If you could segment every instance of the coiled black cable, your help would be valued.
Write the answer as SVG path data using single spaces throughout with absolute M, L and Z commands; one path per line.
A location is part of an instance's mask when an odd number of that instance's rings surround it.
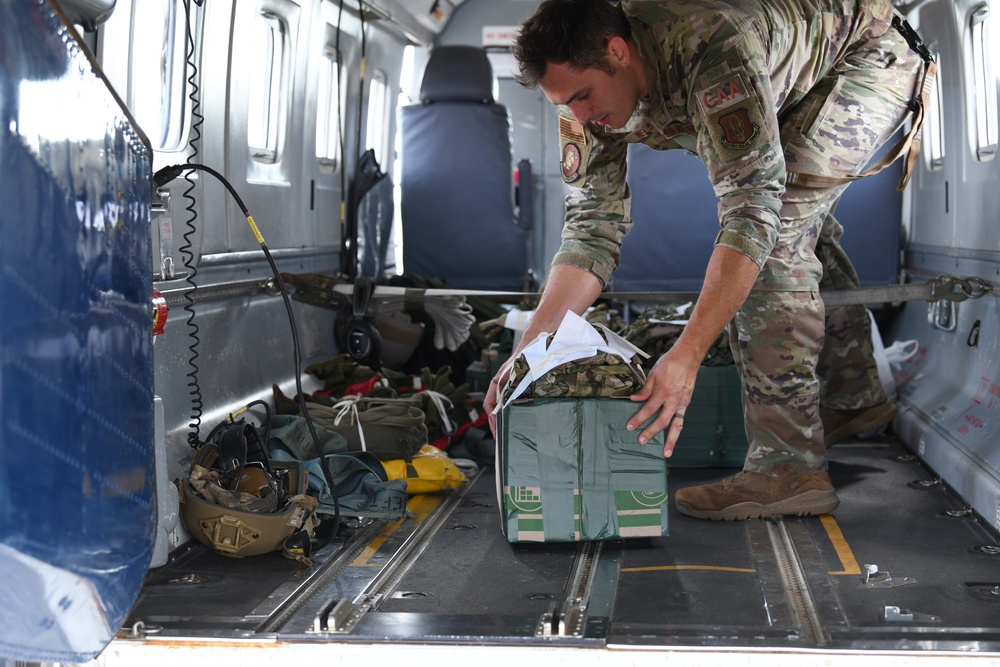
M 190 369 L 187 375 L 192 410 L 187 443 L 193 448 L 200 446 L 200 429 L 203 410 L 203 399 L 198 378 L 200 368 L 197 361 L 199 356 L 200 330 L 195 320 L 194 295 L 198 287 L 195 279 L 197 271 L 191 240 L 196 231 L 197 211 L 195 198 L 192 193 L 196 183 L 190 178 L 190 171 L 185 177 L 186 185 L 182 193 L 188 215 L 185 222 L 186 229 L 182 236 L 184 242 L 178 249 L 182 257 L 182 263 L 185 269 L 185 280 L 190 287 L 184 294 L 187 303 L 183 307 L 187 315 L 186 324 L 190 341 L 188 348 L 190 354 L 187 362 Z M 191 0 L 184 0 L 186 32 L 186 58 L 188 93 L 192 118 L 189 163 L 194 163 L 200 151 L 201 129 L 204 119 L 200 112 L 200 89 L 197 82 L 198 69 L 195 60 L 195 43 L 191 17 Z M 194 0 L 200 7 L 202 2 Z

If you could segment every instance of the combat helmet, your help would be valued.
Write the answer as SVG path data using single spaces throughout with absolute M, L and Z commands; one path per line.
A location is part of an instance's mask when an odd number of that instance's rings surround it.
M 193 457 L 189 477 L 178 481 L 182 520 L 185 527 L 196 539 L 222 555 L 239 558 L 279 551 L 285 556 L 309 564 L 310 537 L 317 523 L 315 512 L 318 502 L 316 498 L 306 495 L 307 475 L 300 461 L 271 461 L 255 427 L 241 420 L 236 423 L 227 423 L 198 448 Z

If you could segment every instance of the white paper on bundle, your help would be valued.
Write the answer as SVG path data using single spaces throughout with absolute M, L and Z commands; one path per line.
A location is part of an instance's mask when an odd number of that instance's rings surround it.
M 594 325 L 572 311 L 568 311 L 556 331 L 550 344 L 546 345 L 546 341 L 551 334 L 547 332 L 540 333 L 536 339 L 523 349 L 520 356 L 524 357 L 529 369 L 518 385 L 502 405 L 498 403 L 494 412 L 504 407 L 523 393 L 531 383 L 545 375 L 549 371 L 563 364 L 594 356 L 602 352 L 614 354 L 629 362 L 637 354 L 646 359 L 649 355 L 602 325 Z M 598 327 L 605 333 L 607 343 L 598 330 Z M 512 374 L 507 382 L 513 381 Z

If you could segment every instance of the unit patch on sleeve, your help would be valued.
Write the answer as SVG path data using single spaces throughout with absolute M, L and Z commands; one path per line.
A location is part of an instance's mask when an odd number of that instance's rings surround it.
M 709 131 L 719 151 L 719 157 L 724 160 L 734 159 L 752 149 L 762 134 L 764 123 L 760 106 L 755 93 L 748 85 L 745 77 L 739 70 L 726 74 L 716 82 L 700 90 L 697 94 L 697 102 L 704 116 Z
M 579 174 L 581 163 L 581 154 L 579 146 L 575 143 L 571 142 L 566 142 L 563 147 L 561 162 L 561 169 L 563 178 L 567 183 L 576 180 Z
M 563 180 L 567 183 L 574 183 L 586 174 L 586 162 L 590 154 L 590 147 L 585 129 L 566 108 L 560 108 L 558 117 L 561 148 L 560 161 L 560 169 Z
M 722 143 L 726 148 L 736 151 L 745 151 L 755 142 L 760 133 L 760 126 L 750 120 L 747 109 L 739 108 L 718 118 L 718 122 L 721 126 L 723 131 Z

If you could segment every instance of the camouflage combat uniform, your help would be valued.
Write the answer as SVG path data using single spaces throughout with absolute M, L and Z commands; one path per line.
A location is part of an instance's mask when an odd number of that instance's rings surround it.
M 619 260 L 620 243 L 632 224 L 625 174 L 627 143 L 642 142 L 655 149 L 683 148 L 702 158 L 719 200 L 720 232 L 715 243 L 744 253 L 762 269 L 752 291 L 729 326 L 731 345 L 742 376 L 747 433 L 750 444 L 745 470 L 766 471 L 785 465 L 804 472 L 825 470 L 826 460 L 819 406 L 842 409 L 870 406 L 886 400 L 872 355 L 869 322 L 863 306 L 848 306 L 825 312 L 818 290 L 858 287 L 857 275 L 838 242 L 843 230 L 831 213 L 845 186 L 810 188 L 786 184 L 789 172 L 835 175 L 857 173 L 904 121 L 916 89 L 922 61 L 890 23 L 894 14 L 889 0 L 705 0 L 678 2 L 626 0 L 621 3 L 646 70 L 649 92 L 625 127 L 617 130 L 577 123 L 567 109 L 559 109 L 563 178 L 570 187 L 562 244 L 553 261 L 589 270 L 606 285 Z

